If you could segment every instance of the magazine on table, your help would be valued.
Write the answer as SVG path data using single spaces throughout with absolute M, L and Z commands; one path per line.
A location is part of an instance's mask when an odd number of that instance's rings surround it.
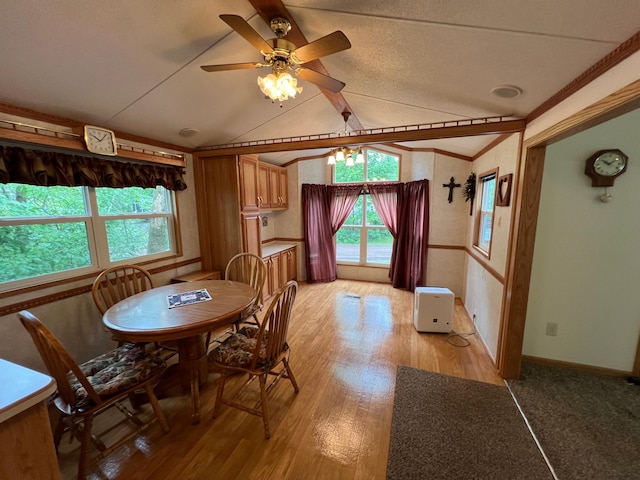
M 167 296 L 168 307 L 173 308 L 177 307 L 211 300 L 212 298 L 206 289 L 201 289 L 192 291 L 168 295 Z

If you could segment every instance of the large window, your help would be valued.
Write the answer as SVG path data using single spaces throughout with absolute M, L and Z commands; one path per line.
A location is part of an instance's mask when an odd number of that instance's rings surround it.
M 489 257 L 490 252 L 494 212 L 496 189 L 497 169 L 483 174 L 479 176 L 479 205 L 474 238 L 474 245 Z
M 363 193 L 358 200 L 348 218 L 336 234 L 336 262 L 363 265 L 390 265 L 393 237 L 384 225 L 376 211 L 369 195 Z M 356 164 L 352 167 L 347 167 L 344 162 L 337 162 L 334 168 L 334 183 L 367 183 L 399 180 L 399 156 L 367 148 L 365 152 L 365 162 L 361 164 Z
M 134 187 L 120 189 L 79 187 L 44 187 L 20 184 L 0 184 L 0 280 L 1 288 L 11 282 L 26 284 L 37 277 L 40 282 L 45 275 L 52 279 L 67 276 L 71 270 L 81 273 L 106 267 L 115 262 L 156 258 L 175 252 L 175 236 L 171 193 L 162 187 L 145 189 Z

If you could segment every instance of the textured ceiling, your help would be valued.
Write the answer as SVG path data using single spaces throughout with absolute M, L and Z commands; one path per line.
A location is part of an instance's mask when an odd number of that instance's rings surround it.
M 241 15 L 264 39 L 275 36 L 250 2 L 233 0 L 127 1 L 27 0 L 0 4 L 0 39 L 1 49 L 0 102 L 97 125 L 167 143 L 192 148 L 218 144 L 343 131 L 343 117 L 316 86 L 300 80 L 304 92 L 280 105 L 265 99 L 256 85 L 256 75 L 269 73 L 263 69 L 204 73 L 200 65 L 262 61 L 260 53 L 218 17 L 221 13 Z M 353 48 L 320 59 L 331 76 L 347 83 L 341 93 L 364 129 L 504 115 L 523 117 L 637 32 L 640 21 L 639 0 L 604 2 L 600 0 L 407 0 L 393 1 L 293 0 L 283 4 L 309 42 L 339 29 L 345 33 Z M 492 140 L 487 136 L 421 142 L 419 146 L 437 148 L 463 155 L 474 155 Z M 492 87 L 505 84 L 519 86 L 525 93 L 516 99 L 501 99 L 491 94 Z M 265 155 L 265 160 L 280 164 L 310 152 L 290 152 Z M 187 139 L 178 134 L 184 128 L 198 129 L 198 134 Z

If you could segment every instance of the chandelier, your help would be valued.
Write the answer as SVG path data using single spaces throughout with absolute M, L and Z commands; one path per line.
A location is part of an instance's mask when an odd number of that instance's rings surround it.
M 331 151 L 327 159 L 327 165 L 334 165 L 338 162 L 345 162 L 346 167 L 352 167 L 356 164 L 364 164 L 364 155 L 361 147 L 357 147 L 353 149 L 345 147 L 340 147 Z M 352 112 L 345 111 L 342 113 L 345 125 L 343 136 L 347 136 L 347 122 Z

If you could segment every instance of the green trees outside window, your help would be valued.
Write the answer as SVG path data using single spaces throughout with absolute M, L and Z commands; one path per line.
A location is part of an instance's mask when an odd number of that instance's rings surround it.
M 131 260 L 172 251 L 174 238 L 172 205 L 169 192 L 160 186 L 155 189 L 144 189 L 136 187 L 118 189 L 79 187 L 47 187 L 17 184 L 0 184 L 0 283 L 13 282 L 41 276 L 60 274 L 74 270 L 104 268 L 120 260 Z
M 339 263 L 389 265 L 393 238 L 391 234 L 384 225 L 377 212 L 369 195 L 363 194 L 358 200 L 348 218 L 336 234 L 336 258 Z M 399 156 L 371 149 L 365 148 L 365 163 L 347 167 L 344 162 L 336 162 L 334 169 L 334 183 L 367 183 L 391 181 L 399 181 Z

